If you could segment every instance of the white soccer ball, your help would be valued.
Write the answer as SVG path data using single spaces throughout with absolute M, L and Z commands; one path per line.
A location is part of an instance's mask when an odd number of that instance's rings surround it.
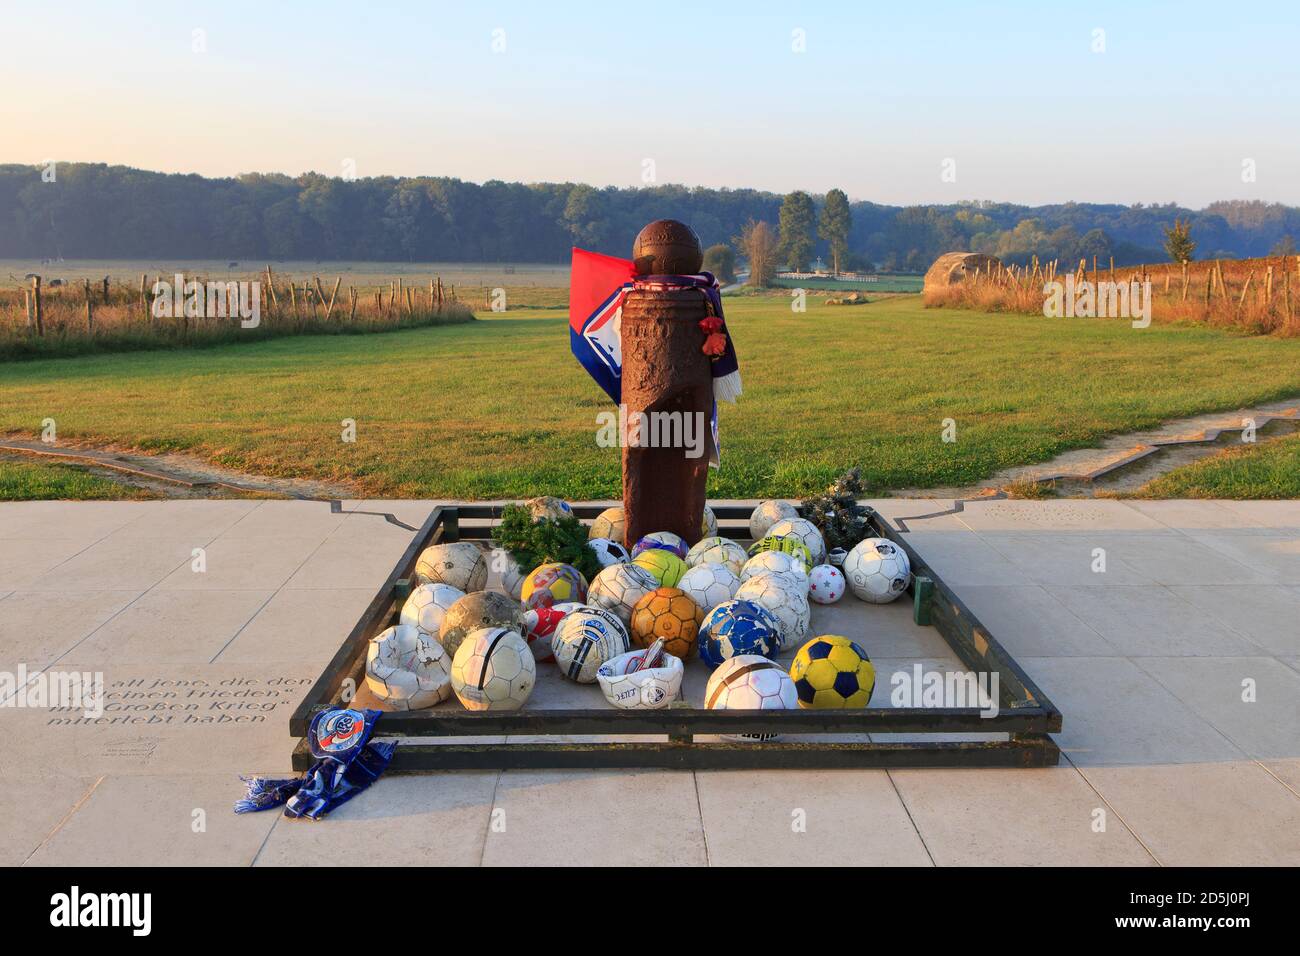
M 632 611 L 641 597 L 660 586 L 656 578 L 647 570 L 639 565 L 619 563 L 604 569 L 593 579 L 588 591 L 588 604 L 614 613 L 625 626 L 629 625 Z
M 500 582 L 500 590 L 508 594 L 516 600 L 522 600 L 522 590 L 525 578 L 525 573 L 506 549 L 497 549 L 492 552 L 491 563 L 493 567 L 501 567 Z
M 486 557 L 481 549 L 473 542 L 453 542 L 431 546 L 423 551 L 417 561 L 414 571 L 415 584 L 420 585 L 434 583 L 448 584 L 468 594 L 483 589 L 487 581 L 488 567 Z
M 600 665 L 597 671 L 597 678 L 607 700 L 615 706 L 624 709 L 665 709 L 679 696 L 684 669 L 681 659 L 671 654 L 663 653 L 658 666 L 628 673 L 628 668 L 644 659 L 646 648 L 618 656 Z
M 911 578 L 910 561 L 902 548 L 885 538 L 866 538 L 851 549 L 843 564 L 843 573 L 855 596 L 866 602 L 880 604 L 891 602 L 905 592 Z
M 757 574 L 742 584 L 735 594 L 735 599 L 751 601 L 765 608 L 776 617 L 780 626 L 780 645 L 782 649 L 802 640 L 810 627 L 811 612 L 807 596 L 807 578 L 801 583 L 790 575 L 767 571 Z
M 843 596 L 846 586 L 845 578 L 839 569 L 829 564 L 822 564 L 814 568 L 809 576 L 809 596 L 811 600 L 819 604 L 828 605 L 836 602 Z
M 692 567 L 681 577 L 676 586 L 694 600 L 706 614 L 719 604 L 732 600 L 741 584 L 740 580 L 728 564 L 713 562 L 705 562 Z
M 795 517 L 781 520 L 773 524 L 767 531 L 767 536 L 780 537 L 792 537 L 801 541 L 808 549 L 814 566 L 826 562 L 827 550 L 824 539 L 819 529 L 807 519 Z
M 543 520 L 557 521 L 567 517 L 573 516 L 572 506 L 564 500 L 551 496 L 542 496 L 526 500 L 524 504 L 529 510 L 534 521 Z
M 788 575 L 806 591 L 809 583 L 809 575 L 802 560 L 785 552 L 768 551 L 757 554 L 745 563 L 739 576 L 741 583 L 746 582 L 757 575 L 767 572 Z
M 624 509 L 620 506 L 614 506 L 604 510 L 594 519 L 588 533 L 589 539 L 598 538 L 606 538 L 621 544 L 625 542 L 625 522 Z
M 597 678 L 597 672 L 602 664 L 628 652 L 631 645 L 625 625 L 615 615 L 601 608 L 588 607 L 571 612 L 563 618 L 552 638 L 552 646 L 557 665 L 563 675 L 580 683 L 594 683 Z
M 790 710 L 799 708 L 798 694 L 794 682 L 781 665 L 762 656 L 745 654 L 733 657 L 723 662 L 711 675 L 706 685 L 705 704 L 707 709 L 765 710 Z M 778 737 L 777 733 L 721 735 L 731 739 L 770 740 Z
M 692 568 L 704 563 L 724 563 L 738 576 L 748 556 L 744 548 L 732 540 L 714 535 L 703 538 L 689 549 L 686 558 L 687 565 Z
M 716 515 L 712 509 L 707 505 L 703 507 L 701 533 L 703 537 L 707 537 L 716 536 L 718 527 Z
M 412 625 L 397 625 L 386 629 L 370 641 L 368 646 L 365 673 L 366 684 L 374 696 L 396 710 L 404 710 L 428 708 L 448 699 L 452 692 L 450 673 L 451 662 L 438 641 L 427 633 Z
M 607 538 L 592 538 L 588 540 L 587 545 L 593 552 L 603 568 L 619 563 L 625 563 L 631 560 L 627 549 L 620 543 Z
M 467 709 L 474 711 L 519 709 L 530 695 L 536 682 L 536 667 L 534 658 L 524 638 L 513 628 L 481 628 L 470 633 L 457 650 L 451 666 L 451 684 L 458 698 Z
M 793 505 L 785 501 L 771 500 L 764 500 L 754 509 L 749 520 L 750 537 L 754 541 L 759 541 L 768 534 L 771 526 L 781 520 L 798 517 L 798 511 Z
M 404 603 L 399 618 L 399 624 L 416 627 L 435 638 L 439 635 L 445 614 L 458 599 L 465 596 L 463 591 L 446 584 L 437 583 L 421 585 L 415 588 Z

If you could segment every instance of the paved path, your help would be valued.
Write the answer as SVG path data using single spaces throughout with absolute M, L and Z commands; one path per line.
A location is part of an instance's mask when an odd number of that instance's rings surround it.
M 602 862 L 657 864 L 852 863 L 871 864 L 1300 864 L 1300 502 L 982 501 L 884 501 L 878 503 L 1066 714 L 1062 765 L 1054 769 L 791 772 L 464 772 L 431 777 L 390 777 L 319 825 L 288 821 L 276 814 L 232 815 L 239 773 L 285 771 L 290 749 L 286 717 L 391 568 L 429 502 L 321 502 L 187 501 L 0 504 L 0 669 L 103 670 L 112 709 L 96 724 L 39 708 L 0 708 L 6 745 L 0 758 L 0 863 L 455 864 Z M 880 666 L 942 655 L 895 605 L 873 617 L 863 639 Z M 631 814 L 660 821 L 634 843 L 625 839 Z

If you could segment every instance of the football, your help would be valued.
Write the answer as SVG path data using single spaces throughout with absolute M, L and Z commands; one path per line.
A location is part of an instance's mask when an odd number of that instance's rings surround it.
M 633 547 L 631 553 L 633 560 L 646 551 L 662 549 L 671 553 L 684 560 L 689 550 L 683 538 L 671 532 L 662 531 L 648 534 L 639 539 Z
M 792 664 L 790 675 L 795 685 L 801 707 L 818 709 L 841 708 L 863 708 L 868 705 L 875 682 L 874 667 L 865 651 L 857 644 L 845 637 L 837 635 L 821 635 L 810 640 L 800 648 Z
M 620 543 L 607 538 L 590 538 L 587 545 L 595 554 L 603 569 L 617 563 L 625 563 L 630 561 L 630 555 L 624 546 Z
M 843 595 L 846 587 L 845 578 L 839 569 L 829 564 L 815 566 L 809 576 L 809 596 L 812 601 L 825 605 L 836 603 Z
M 711 667 L 718 667 L 727 660 L 740 655 L 756 655 L 769 658 L 776 656 L 779 646 L 779 622 L 764 608 L 747 600 L 732 600 L 717 606 L 704 619 L 699 632 L 698 647 L 701 659 Z
M 736 594 L 736 600 L 749 600 L 765 608 L 775 616 L 780 624 L 780 648 L 791 646 L 805 637 L 810 623 L 811 611 L 807 597 L 807 581 L 800 582 L 791 575 L 768 572 L 758 573 L 740 586 Z
M 757 655 L 740 655 L 727 660 L 712 673 L 706 685 L 705 704 L 707 709 L 763 710 L 779 709 L 796 709 L 799 703 L 795 686 L 789 675 L 775 662 Z M 731 739 L 770 740 L 776 737 L 776 733 L 722 735 Z
M 614 658 L 600 665 L 597 671 L 597 679 L 609 703 L 622 709 L 661 709 L 667 707 L 679 696 L 684 670 L 682 660 L 671 654 L 661 655 L 659 664 L 654 667 L 629 671 L 633 666 L 639 669 L 646 650 L 637 650 Z
M 588 532 L 588 539 L 605 538 L 621 544 L 625 544 L 625 527 L 624 510 L 620 505 L 604 509 L 593 521 Z
M 843 574 L 856 597 L 869 603 L 883 604 L 891 602 L 904 593 L 910 581 L 910 563 L 905 552 L 891 541 L 883 538 L 867 538 L 855 545 L 844 560 Z
M 573 510 L 569 503 L 561 499 L 551 496 L 543 496 L 526 500 L 524 503 L 534 520 L 557 520 L 573 516 Z
M 675 587 L 687 570 L 685 562 L 673 552 L 659 548 L 648 548 L 632 559 L 632 564 L 643 568 L 655 577 L 660 586 Z
M 479 591 L 468 594 L 454 602 L 445 614 L 439 634 L 439 639 L 445 651 L 454 659 L 462 642 L 471 631 L 484 628 L 503 627 L 514 629 L 522 635 L 523 631 L 521 606 L 509 596 L 500 591 Z
M 500 571 L 500 580 L 498 589 L 511 595 L 515 600 L 520 600 L 524 577 L 524 572 L 509 552 L 501 548 L 495 548 L 488 557 L 490 571 Z
M 486 583 L 488 568 L 486 557 L 481 549 L 473 542 L 454 542 L 430 546 L 425 549 L 418 558 L 414 571 L 414 584 L 419 585 L 437 583 L 448 584 L 466 593 L 482 590 Z
M 705 562 L 689 569 L 681 578 L 677 586 L 697 603 L 705 614 L 718 605 L 731 600 L 742 582 L 728 564 L 716 562 Z
M 560 604 L 549 607 L 541 607 L 529 609 L 523 612 L 522 617 L 524 635 L 537 662 L 548 662 L 553 660 L 551 640 L 555 630 L 570 610 L 585 605 L 569 604 Z
M 798 562 L 803 568 L 805 575 L 814 566 L 811 553 L 800 539 L 792 536 L 784 537 L 769 535 L 750 546 L 748 553 L 750 558 L 772 552 L 781 553 Z
M 520 598 L 525 608 L 549 607 L 557 603 L 576 602 L 581 603 L 587 600 L 588 584 L 580 572 L 569 564 L 559 563 L 548 563 L 540 566 L 526 576 L 521 589 Z
M 701 533 L 703 537 L 717 536 L 717 520 L 716 515 L 708 505 L 704 505 L 702 516 Z
M 439 636 L 443 619 L 450 608 L 459 598 L 464 597 L 464 592 L 449 585 L 439 583 L 420 585 L 412 591 L 403 605 L 399 618 L 399 624 L 416 627 L 435 638 Z
M 809 584 L 808 570 L 801 559 L 781 551 L 766 551 L 755 555 L 746 562 L 739 576 L 741 583 L 746 582 L 758 574 L 770 572 L 788 576 L 806 591 Z
M 748 556 L 744 548 L 735 542 L 723 537 L 712 536 L 703 538 L 689 550 L 686 559 L 688 566 L 693 568 L 703 563 L 723 563 L 730 567 L 733 572 L 738 575 Z
M 599 608 L 586 607 L 571 612 L 561 621 L 552 638 L 552 648 L 556 662 L 563 675 L 579 683 L 592 683 L 596 681 L 598 668 L 606 662 L 630 651 L 627 632 L 620 620 L 609 612 Z
M 771 526 L 781 520 L 798 517 L 798 511 L 793 505 L 784 501 L 766 500 L 759 503 L 752 513 L 749 521 L 750 539 L 757 542 L 767 535 Z
M 451 666 L 451 686 L 466 709 L 475 711 L 520 709 L 529 696 L 536 682 L 536 668 L 534 659 L 523 637 L 515 629 L 498 627 L 473 630 L 463 641 L 456 653 Z
M 647 648 L 657 639 L 663 639 L 665 652 L 684 661 L 694 653 L 700 625 L 703 619 L 703 612 L 698 604 L 680 589 L 673 587 L 660 587 L 644 595 L 634 607 L 630 622 L 630 633 L 633 645 L 640 648 Z
M 591 583 L 588 593 L 588 600 L 591 605 L 613 612 L 625 625 L 629 622 L 633 607 L 642 596 L 660 586 L 658 580 L 646 569 L 634 564 L 617 564 L 601 571 Z
M 412 625 L 399 625 L 387 629 L 369 641 L 365 671 L 367 686 L 374 696 L 396 710 L 418 709 L 430 707 L 450 698 L 452 691 L 450 675 L 451 661 L 439 642 L 427 633 Z
M 783 538 L 794 538 L 802 542 L 811 555 L 810 567 L 825 562 L 827 554 L 826 546 L 820 530 L 811 522 L 798 517 L 781 520 L 772 525 L 767 532 L 768 536 Z

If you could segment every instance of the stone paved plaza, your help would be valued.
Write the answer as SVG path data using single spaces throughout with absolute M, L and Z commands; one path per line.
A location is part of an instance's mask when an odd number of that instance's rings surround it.
M 394 565 L 413 533 L 383 516 L 418 527 L 433 502 L 212 501 L 0 503 L 0 670 L 103 671 L 112 707 L 98 723 L 32 706 L 0 708 L 0 862 L 7 864 L 696 864 L 849 863 L 871 865 L 1024 864 L 1300 864 L 1300 502 L 965 501 L 889 500 L 874 503 L 999 639 L 1065 714 L 1061 766 L 1051 769 L 792 772 L 462 772 L 388 777 L 320 823 L 286 820 L 277 812 L 235 816 L 240 773 L 288 774 L 290 713 Z M 879 666 L 941 656 L 899 604 L 870 617 L 861 639 Z M 882 680 L 873 704 L 889 704 Z

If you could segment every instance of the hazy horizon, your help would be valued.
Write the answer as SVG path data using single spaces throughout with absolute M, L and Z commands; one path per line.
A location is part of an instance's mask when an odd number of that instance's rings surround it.
M 1217 200 L 1252 199 L 1300 206 L 1300 71 L 1287 67 L 1300 34 L 1300 19 L 1282 3 L 1260 3 L 1224 14 L 1218 4 L 1100 4 L 1081 10 L 1015 2 L 975 11 L 958 4 L 872 8 L 831 2 L 813 12 L 777 3 L 749 3 L 718 12 L 665 1 L 655 17 L 626 10 L 542 10 L 511 2 L 475 8 L 317 3 L 309 11 L 239 2 L 183 10 L 151 0 L 109 6 L 76 1 L 53 8 L 14 6 L 7 13 L 8 48 L 0 77 L 15 94 L 0 101 L 4 160 L 33 166 L 51 158 L 222 177 L 251 172 L 454 177 L 468 181 L 581 182 L 600 187 L 660 184 L 821 193 L 840 186 L 854 199 L 900 206 L 982 200 L 1030 205 L 1075 202 L 1178 205 L 1198 210 Z

